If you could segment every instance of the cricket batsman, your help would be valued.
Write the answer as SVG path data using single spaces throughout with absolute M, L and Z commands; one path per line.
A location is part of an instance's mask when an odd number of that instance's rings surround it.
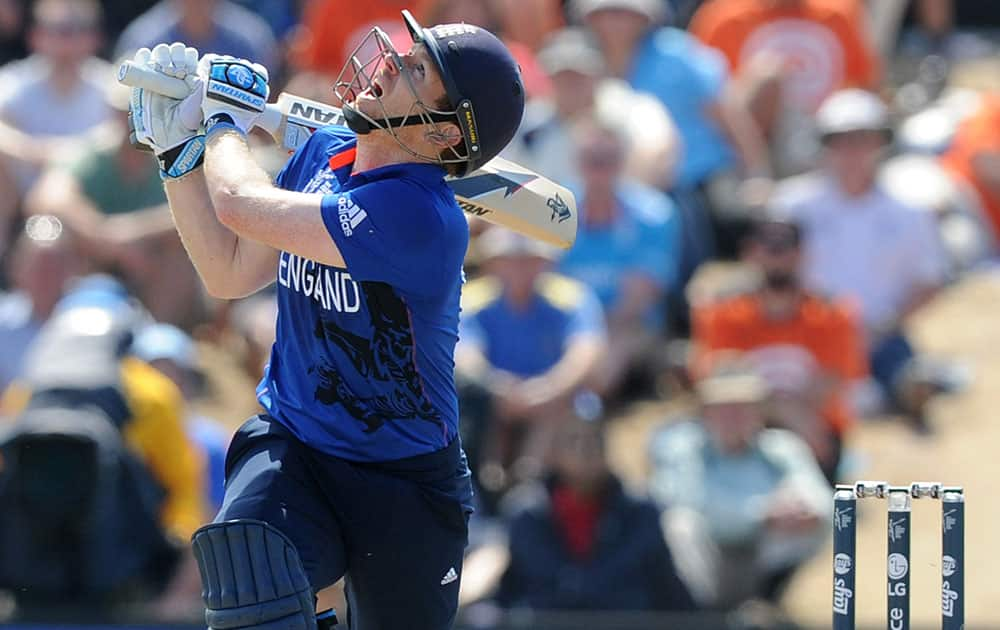
M 455 620 L 471 497 L 470 475 L 458 436 L 458 410 L 453 374 L 463 260 L 468 241 L 467 222 L 443 178 L 482 166 L 507 144 L 521 121 L 525 94 L 518 66 L 502 43 L 486 30 L 462 23 L 424 28 L 402 11 L 414 44 L 405 54 L 396 51 L 384 32 L 375 27 L 352 55 L 334 87 L 349 126 L 320 128 L 290 159 L 274 183 L 252 159 L 246 136 L 269 96 L 267 69 L 250 61 L 198 52 L 181 44 L 140 50 L 133 61 L 187 82 L 193 94 L 180 101 L 135 88 L 131 114 L 135 142 L 152 148 L 158 157 L 175 223 L 192 261 L 210 293 L 223 299 L 246 296 L 277 280 L 277 338 L 256 395 L 265 412 L 248 420 L 235 435 L 228 452 L 225 499 L 215 521 L 193 534 L 193 550 L 201 572 L 207 624 L 212 629 L 317 629 L 315 593 L 346 575 L 347 627 L 364 630 L 445 629 Z

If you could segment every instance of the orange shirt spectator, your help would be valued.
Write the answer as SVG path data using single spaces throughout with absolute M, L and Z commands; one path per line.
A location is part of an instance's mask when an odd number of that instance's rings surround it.
M 961 123 L 949 149 L 941 159 L 943 166 L 958 179 L 973 188 L 994 231 L 994 235 L 1000 240 L 1000 94 L 983 96 L 979 109 Z
M 802 111 L 814 111 L 826 96 L 838 89 L 846 87 L 875 88 L 879 79 L 881 70 L 877 53 L 866 31 L 866 18 L 863 5 L 857 0 L 710 0 L 694 14 L 689 29 L 691 33 L 705 43 L 721 51 L 728 59 L 736 75 L 752 60 L 762 54 L 777 57 L 790 78 L 787 84 L 790 102 Z
M 713 353 L 726 350 L 746 352 L 774 346 L 798 346 L 809 352 L 823 371 L 845 382 L 860 379 L 868 374 L 867 359 L 857 318 L 851 309 L 808 294 L 802 298 L 795 318 L 769 319 L 762 310 L 759 298 L 752 293 L 697 307 L 694 311 L 694 341 L 698 350 L 696 366 L 702 367 L 710 363 Z M 837 434 L 841 436 L 854 420 L 842 386 L 833 390 L 822 409 L 823 418 Z
M 401 16 L 402 9 L 409 9 L 421 23 L 428 0 L 310 0 L 303 9 L 300 33 L 293 39 L 291 53 L 292 64 L 298 69 L 315 71 L 335 76 L 340 72 L 348 56 L 373 26 L 380 26 L 392 37 L 397 31 L 405 34 L 405 29 Z

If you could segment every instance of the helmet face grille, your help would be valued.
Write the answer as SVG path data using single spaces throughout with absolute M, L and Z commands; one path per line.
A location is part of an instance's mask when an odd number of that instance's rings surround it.
M 457 109 L 440 109 L 421 100 L 410 74 L 387 34 L 375 26 L 351 53 L 335 82 L 333 92 L 352 128 L 362 134 L 378 129 L 388 132 L 406 152 L 421 160 L 441 163 L 464 163 L 469 160 L 462 151 L 463 146 L 455 146 L 439 154 L 425 154 L 408 145 L 397 133 L 402 127 L 414 125 L 429 125 L 432 133 L 444 134 L 438 123 L 457 121 Z M 386 64 L 391 64 L 405 81 L 413 99 L 413 103 L 403 115 L 391 115 L 378 91 L 375 81 Z M 355 106 L 356 101 L 365 92 L 377 102 L 381 113 L 377 116 L 368 115 Z

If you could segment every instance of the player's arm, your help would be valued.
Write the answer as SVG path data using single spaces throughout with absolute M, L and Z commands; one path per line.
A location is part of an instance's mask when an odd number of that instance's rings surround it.
M 133 62 L 186 81 L 192 89 L 192 95 L 182 102 L 138 88 L 133 89 L 130 105 L 130 123 L 133 143 L 150 147 L 157 156 L 172 216 L 186 250 L 209 293 L 220 298 L 237 298 L 252 293 L 274 280 L 278 252 L 266 245 L 238 236 L 217 219 L 201 165 L 204 152 L 204 135 L 202 127 L 202 90 L 195 73 L 198 61 L 197 50 L 176 43 L 174 46 L 159 45 L 152 50 L 140 48 Z
M 205 178 L 218 221 L 243 240 L 247 239 L 321 263 L 342 268 L 347 265 L 324 224 L 321 209 L 323 195 L 290 191 L 279 188 L 272 183 L 269 176 L 253 159 L 245 137 L 238 129 L 228 128 L 217 130 L 213 128 L 208 135 L 206 145 Z
M 247 132 L 264 109 L 269 93 L 267 69 L 258 64 L 227 56 L 205 55 L 198 63 L 198 75 L 202 79 L 203 95 L 201 105 L 206 131 L 205 166 L 204 173 L 209 195 L 219 222 L 240 237 L 332 266 L 345 267 L 344 259 L 329 234 L 322 218 L 322 195 L 288 191 L 273 185 L 270 176 L 253 160 L 246 138 Z
M 208 292 L 215 297 L 223 299 L 235 299 L 251 294 L 273 282 L 279 254 L 273 247 L 240 236 L 226 227 L 217 217 L 203 171 L 198 170 L 183 178 L 168 181 L 165 187 L 174 222 L 185 248 Z

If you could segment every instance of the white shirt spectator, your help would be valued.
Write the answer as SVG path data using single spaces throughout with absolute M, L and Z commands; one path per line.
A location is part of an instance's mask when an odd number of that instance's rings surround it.
M 627 142 L 629 155 L 626 161 L 626 172 L 651 185 L 668 184 L 681 153 L 681 138 L 666 108 L 656 98 L 635 91 L 624 82 L 616 79 L 603 79 L 597 85 L 594 96 L 596 112 L 604 119 L 619 122 Z M 522 125 L 503 155 L 508 159 L 523 165 L 561 184 L 571 186 L 581 183 L 576 158 L 571 148 L 573 144 L 570 125 L 559 119 L 553 106 L 547 101 L 539 100 L 528 104 Z M 662 162 L 658 165 L 636 163 L 655 154 Z M 660 181 L 650 181 L 653 177 Z
M 82 80 L 75 89 L 68 93 L 57 92 L 50 80 L 51 66 L 49 60 L 39 56 L 32 56 L 3 67 L 0 71 L 0 80 L 5 87 L 0 94 L 0 115 L 8 123 L 24 133 L 41 136 L 62 136 L 79 134 L 109 119 L 113 111 L 106 99 L 108 83 L 113 76 L 110 64 L 98 58 L 90 58 L 84 62 L 81 71 Z
M 775 208 L 781 214 L 798 222 L 803 228 L 806 282 L 813 289 L 830 296 L 854 299 L 859 306 L 863 321 L 870 330 L 877 330 L 895 321 L 917 288 L 940 285 L 946 278 L 948 263 L 933 216 L 929 213 L 906 205 L 877 186 L 861 197 L 848 197 L 828 177 L 808 175 L 783 182 L 776 193 Z
M 0 83 L 5 87 L 0 93 L 0 120 L 21 132 L 34 136 L 49 138 L 76 136 L 110 120 L 115 112 L 108 101 L 108 85 L 114 76 L 112 66 L 99 58 L 90 58 L 83 62 L 81 69 L 81 81 L 68 93 L 58 92 L 50 79 L 52 68 L 49 60 L 39 55 L 33 55 L 25 59 L 10 63 L 0 69 Z M 16 175 L 21 192 L 25 191 L 37 175 L 37 167 L 18 163 Z

